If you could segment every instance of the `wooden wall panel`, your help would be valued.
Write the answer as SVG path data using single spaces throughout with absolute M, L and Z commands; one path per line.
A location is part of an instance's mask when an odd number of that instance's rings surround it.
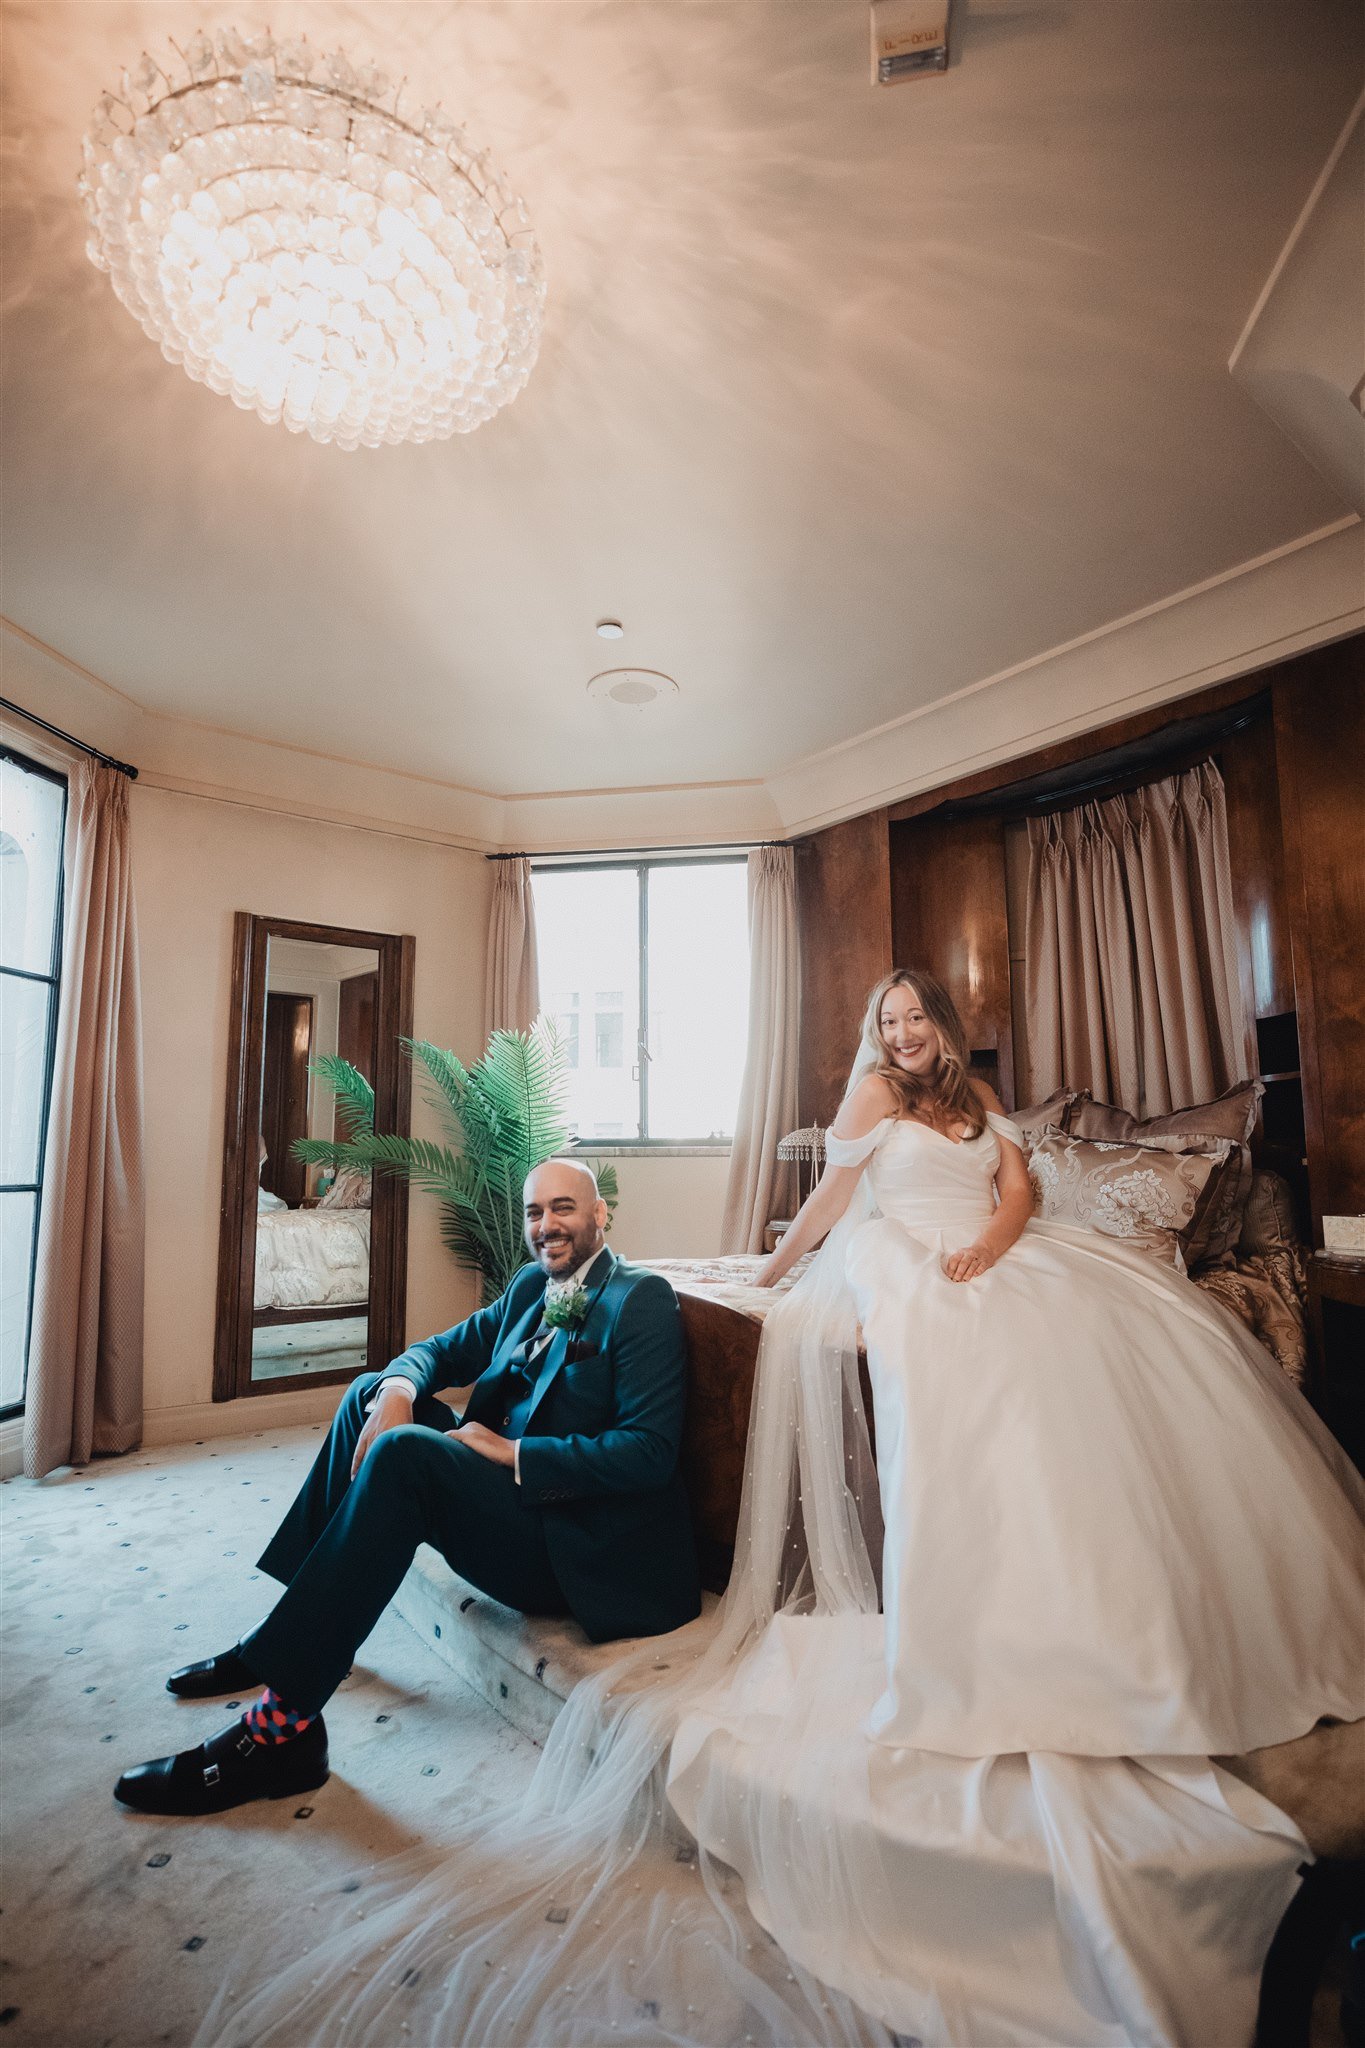
M 1229 846 L 1245 999 L 1250 1017 L 1262 1018 L 1290 1011 L 1294 1006 L 1293 965 L 1290 941 L 1273 721 L 1269 714 L 1221 743 L 1216 756 L 1225 782 Z
M 984 813 L 946 820 L 930 815 L 890 825 L 893 952 L 897 966 L 928 968 L 949 990 L 961 1012 L 973 1054 L 994 1054 L 995 1065 L 979 1057 L 975 1063 L 1009 1106 L 1013 1103 L 1013 1036 L 1004 821 L 1000 815 Z
M 1275 681 L 1275 723 L 1285 866 L 1301 1059 L 1314 1241 L 1321 1243 L 1321 1215 L 1365 1212 L 1365 876 L 1365 637 L 1357 637 L 1287 663 Z
M 798 904 L 802 949 L 802 998 L 799 1115 L 801 1124 L 829 1124 L 837 1108 L 856 1051 L 863 1003 L 872 986 L 892 966 L 889 858 L 886 813 L 883 809 L 829 828 L 803 843 L 797 863 Z

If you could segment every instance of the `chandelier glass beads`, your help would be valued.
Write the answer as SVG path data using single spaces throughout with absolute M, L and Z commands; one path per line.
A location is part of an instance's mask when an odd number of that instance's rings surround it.
M 347 448 L 442 438 L 478 427 L 522 390 L 537 357 L 545 292 L 541 260 L 524 206 L 451 116 L 414 106 L 372 65 L 355 65 L 341 52 L 320 56 L 305 40 L 226 32 L 200 35 L 163 65 L 146 55 L 101 102 L 85 140 L 80 188 L 91 231 L 86 252 L 168 360 L 263 419 Z

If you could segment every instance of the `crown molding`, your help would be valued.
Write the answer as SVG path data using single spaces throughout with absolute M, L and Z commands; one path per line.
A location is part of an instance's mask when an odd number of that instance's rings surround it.
M 1222 680 L 1242 675 L 1365 627 L 1365 525 L 1353 514 L 1285 546 L 944 697 L 856 738 L 794 763 L 768 781 L 787 833 L 810 832 L 1011 759 L 1039 746 L 1092 729 L 1130 712 L 1180 698 Z
M 1365 527 L 1353 513 L 1318 531 L 775 772 L 768 780 L 499 794 L 462 787 L 150 712 L 11 622 L 0 619 L 6 694 L 140 769 L 140 785 L 196 798 L 484 853 L 724 843 L 814 831 L 1155 704 L 1172 700 L 1365 627 Z

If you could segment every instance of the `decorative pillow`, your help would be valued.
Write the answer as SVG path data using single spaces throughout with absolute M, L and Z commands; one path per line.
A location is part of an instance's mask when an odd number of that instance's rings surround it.
M 1072 1105 L 1082 1098 L 1075 1090 L 1060 1090 L 1042 1103 L 1011 1112 L 1012 1119 L 1030 1141 L 1046 1127 L 1051 1126 L 1066 1132 L 1069 1128 L 1069 1118 Z
M 1121 1108 L 1095 1100 L 1086 1090 L 1079 1093 L 1065 1127 L 1074 1135 L 1110 1141 L 1130 1139 L 1143 1143 L 1171 1135 L 1201 1139 L 1226 1139 L 1239 1144 L 1247 1144 L 1255 1124 L 1265 1084 L 1258 1079 L 1239 1083 L 1214 1100 L 1144 1120 Z
M 332 1184 L 319 1200 L 319 1208 L 369 1208 L 371 1204 L 371 1175 L 357 1168 L 345 1167 L 338 1172 Z
M 1199 1221 L 1182 1239 L 1183 1256 L 1189 1269 L 1233 1262 L 1252 1183 L 1252 1163 L 1248 1142 L 1265 1088 L 1260 1080 L 1241 1082 L 1213 1101 L 1141 1121 L 1119 1107 L 1099 1102 L 1084 1092 L 1074 1104 L 1067 1127 L 1072 1135 L 1110 1142 L 1156 1143 L 1173 1137 L 1195 1152 L 1205 1152 L 1214 1141 L 1227 1140 L 1234 1146 L 1221 1180 L 1202 1209 Z
M 1257 1169 L 1252 1174 L 1250 1191 L 1245 1207 L 1237 1250 L 1238 1259 L 1260 1257 L 1274 1251 L 1296 1249 L 1302 1242 L 1297 1220 L 1297 1207 L 1291 1186 L 1279 1175 L 1266 1169 Z
M 1187 1141 L 1170 1136 L 1145 1143 L 1077 1139 L 1055 1127 L 1046 1127 L 1033 1142 L 1029 1169 L 1040 1191 L 1042 1219 L 1097 1231 L 1120 1239 L 1178 1270 L 1185 1270 L 1184 1243 L 1197 1229 L 1235 1147 L 1226 1140 L 1215 1140 L 1200 1152 L 1187 1148 Z

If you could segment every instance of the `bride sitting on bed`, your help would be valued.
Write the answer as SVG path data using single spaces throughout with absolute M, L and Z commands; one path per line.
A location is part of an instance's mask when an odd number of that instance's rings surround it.
M 690 1710 L 674 1743 L 669 1797 L 701 1841 L 742 1873 L 751 1905 L 790 1955 L 890 2024 L 936 2042 L 1236 2042 L 1249 2036 L 1260 1968 L 1305 1850 L 1289 1820 L 1209 1761 L 1291 1741 L 1325 1717 L 1365 1714 L 1360 1632 L 1364 1487 L 1310 1408 L 1241 1325 L 1178 1272 L 1118 1238 L 1035 1219 L 1022 1135 L 967 1069 L 963 1030 L 949 995 L 928 975 L 896 972 L 872 993 L 860 1068 L 826 1142 L 827 1170 L 759 1277 L 770 1286 L 841 1221 L 822 1258 L 839 1261 L 863 1331 L 874 1402 L 883 1539 L 881 1615 L 778 1617 L 745 1667 Z M 795 1297 L 767 1320 L 796 1356 Z

